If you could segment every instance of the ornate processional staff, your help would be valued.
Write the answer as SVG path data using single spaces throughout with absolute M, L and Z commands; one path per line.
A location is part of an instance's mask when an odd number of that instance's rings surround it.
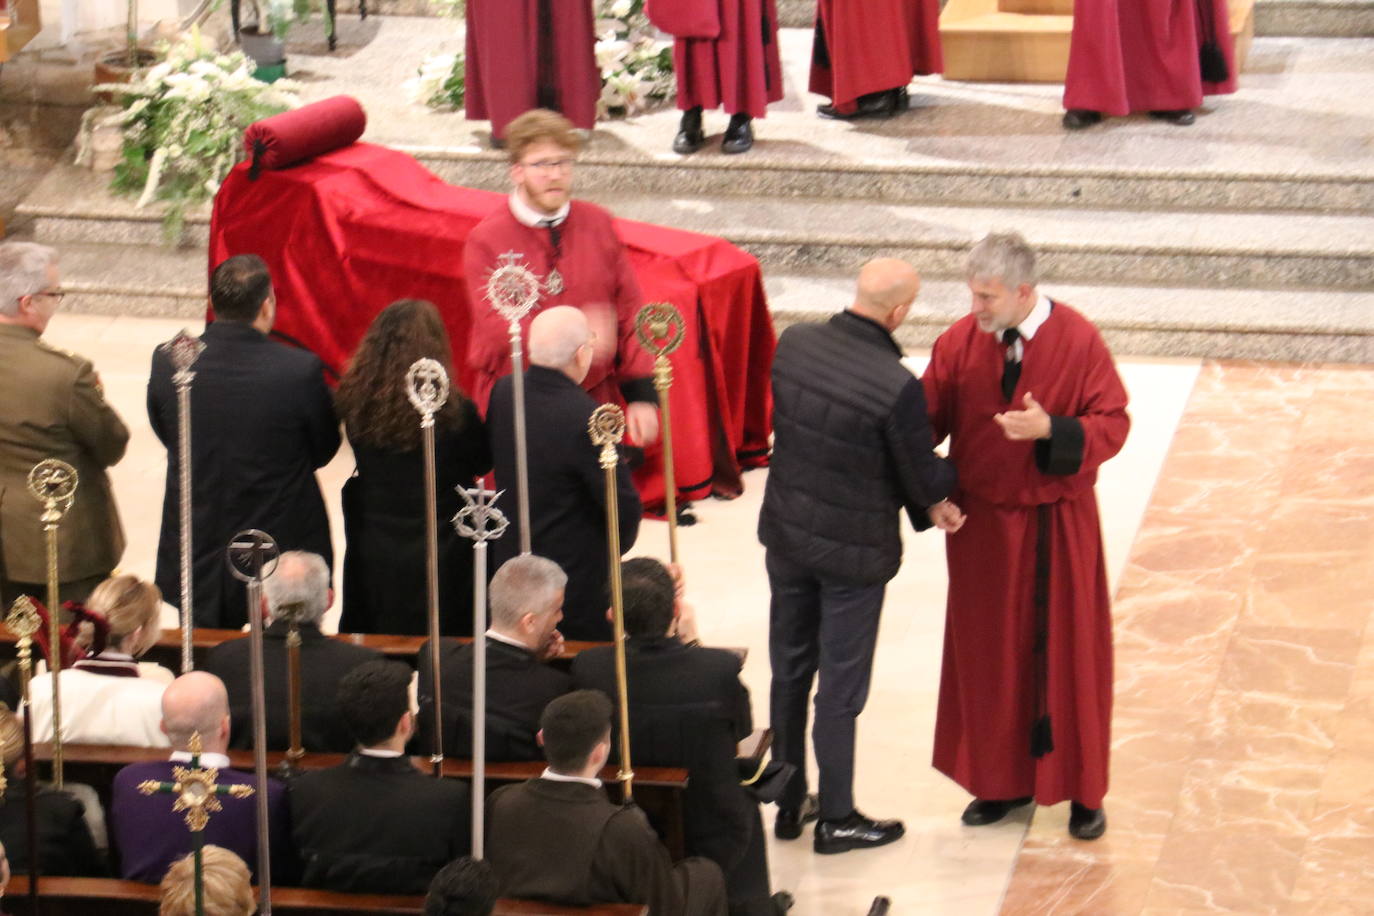
M 37 609 L 29 596 L 20 596 L 13 604 L 4 623 L 17 637 L 17 653 L 20 676 L 20 690 L 21 706 L 26 712 L 23 717 L 26 805 L 26 833 L 29 850 L 38 850 L 37 811 L 37 782 L 34 764 L 31 717 L 27 712 L 30 707 L 30 683 L 32 671 L 32 641 L 41 624 Z M 30 911 L 36 913 L 39 881 L 39 855 L 29 854 L 28 859 Z
M 299 764 L 305 753 L 302 743 L 301 670 L 301 638 L 299 630 L 299 620 L 302 609 L 301 604 L 289 604 L 277 608 L 276 618 L 288 622 L 288 631 L 286 639 L 289 740 L 289 747 L 279 767 L 279 776 L 289 780 L 299 772 Z
M 181 674 L 193 669 L 193 603 L 191 429 L 191 383 L 195 375 L 191 368 L 207 345 L 184 330 L 174 338 L 160 345 L 159 349 L 166 353 L 175 370 L 172 380 L 177 392 L 179 497 L 180 568 L 182 654 Z
M 223 810 L 218 797 L 229 796 L 242 799 L 254 795 L 254 788 L 244 784 L 217 785 L 218 768 L 200 766 L 200 756 L 203 751 L 202 740 L 199 732 L 193 732 L 188 745 L 191 756 L 190 767 L 173 767 L 173 782 L 150 780 L 140 782 L 136 789 L 144 795 L 175 794 L 173 812 L 186 811 L 185 820 L 192 837 L 192 848 L 194 859 L 194 887 L 195 913 L 200 916 L 204 915 L 204 888 L 203 865 L 204 829 L 208 825 L 210 814 Z
M 252 687 L 253 740 L 256 791 L 257 847 L 257 873 L 260 890 L 259 913 L 265 916 L 271 915 L 271 865 L 266 753 L 265 688 L 264 681 L 262 604 L 261 590 L 262 582 L 274 573 L 279 553 L 278 545 L 271 536 L 257 529 L 247 529 L 232 538 L 225 554 L 232 576 L 246 583 L 247 614 L 250 624 L 250 676 Z
M 59 585 L 58 534 L 61 519 L 70 508 L 79 482 L 77 471 L 70 465 L 58 459 L 45 459 L 34 466 L 28 475 L 27 486 L 32 495 L 45 506 L 40 518 L 46 535 L 47 555 L 47 601 L 49 610 L 49 662 L 52 686 L 52 765 L 54 786 L 60 790 L 63 785 L 63 769 L 59 675 L 62 665 L 61 655 Z
M 486 688 L 485 652 L 487 559 L 486 555 L 487 541 L 502 536 L 509 522 L 494 503 L 500 494 L 480 487 L 470 489 L 456 488 L 466 504 L 451 520 L 456 530 L 462 536 L 473 540 L 473 646 L 474 650 L 472 735 L 472 856 L 479 859 L 483 856 L 484 819 L 485 735 Z M 435 675 L 434 700 L 437 709 L 440 695 L 436 669 Z M 436 642 L 432 656 L 438 658 Z
M 448 374 L 442 365 L 434 359 L 422 358 L 411 364 L 406 376 L 408 398 L 421 416 L 422 449 L 424 457 L 426 544 L 426 576 L 429 636 L 432 662 L 431 671 L 435 694 L 433 714 L 434 740 L 431 756 L 434 777 L 442 777 L 443 752 L 442 731 L 442 713 L 440 701 L 440 629 L 438 591 L 438 538 L 436 513 L 437 493 L 435 458 L 434 415 L 446 404 L 450 390 Z
M 678 565 L 676 492 L 670 412 L 670 390 L 673 378 L 669 355 L 679 347 L 684 336 L 685 324 L 679 311 L 669 302 L 647 304 L 636 314 L 635 329 L 641 346 L 655 355 L 654 374 L 654 385 L 658 394 L 663 447 L 663 468 L 665 488 L 665 508 L 669 529 L 670 561 Z
M 511 356 L 516 445 L 518 522 L 521 555 L 531 553 L 528 486 L 528 465 L 523 368 L 523 348 L 520 322 L 537 305 L 541 292 L 540 280 L 525 266 L 517 262 L 521 255 L 512 251 L 500 256 L 501 264 L 491 273 L 486 289 L 486 297 L 495 310 L 508 321 Z
M 589 420 L 588 431 L 592 443 L 600 448 L 599 462 L 605 476 L 607 532 L 617 686 L 619 697 L 620 748 L 620 768 L 618 776 L 623 786 L 625 803 L 632 801 L 633 770 L 631 765 L 628 702 L 628 687 L 625 650 L 624 607 L 621 571 L 621 555 L 619 531 L 617 483 L 616 475 L 619 458 L 616 446 L 624 438 L 625 418 L 621 408 L 613 404 L 603 404 L 594 410 Z

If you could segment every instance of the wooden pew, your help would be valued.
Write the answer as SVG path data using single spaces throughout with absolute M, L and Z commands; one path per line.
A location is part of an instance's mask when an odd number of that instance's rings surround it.
M 158 886 L 113 879 L 42 877 L 39 882 L 39 899 L 44 913 L 60 913 L 64 916 L 149 916 L 158 912 Z M 345 916 L 349 914 L 417 914 L 423 910 L 423 897 L 340 893 L 300 888 L 274 888 L 272 892 L 273 909 L 305 916 Z M 647 916 L 648 907 L 636 904 L 603 904 L 586 907 L 569 907 L 522 900 L 500 899 L 493 912 L 497 916 Z M 28 875 L 14 875 L 5 897 L 8 911 L 16 916 L 36 916 L 28 901 Z
M 635 767 L 635 801 L 661 829 L 665 845 L 675 861 L 685 855 L 683 797 L 688 781 L 687 769 L 672 767 Z M 63 744 L 64 774 L 67 781 L 91 784 L 107 809 L 115 773 L 124 766 L 137 762 L 166 760 L 169 752 L 166 748 L 149 748 L 115 745 Z M 544 761 L 526 762 L 491 762 L 486 765 L 486 781 L 491 788 L 536 777 L 545 769 Z M 300 763 L 300 770 L 314 770 L 340 765 L 347 756 L 340 754 L 306 754 Z M 443 769 L 444 778 L 471 779 L 472 761 L 446 757 Z M 233 768 L 251 772 L 254 767 L 252 751 L 230 750 L 229 755 Z M 609 765 L 601 774 L 611 799 L 618 802 L 621 794 L 616 781 L 617 770 Z M 51 761 L 51 744 L 41 743 L 34 745 L 35 761 Z M 268 752 L 267 757 L 269 769 L 274 776 L 285 756 L 284 752 Z M 411 757 L 413 765 L 424 773 L 432 772 L 428 756 Z

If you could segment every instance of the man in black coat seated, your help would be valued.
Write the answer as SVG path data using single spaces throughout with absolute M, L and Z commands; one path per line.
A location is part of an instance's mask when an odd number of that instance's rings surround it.
M 359 746 L 341 766 L 305 773 L 293 782 L 291 792 L 293 839 L 302 859 L 304 886 L 343 892 L 423 895 L 437 872 L 447 863 L 470 851 L 470 792 L 465 783 L 421 774 L 404 751 L 415 729 L 409 696 L 410 670 L 403 663 L 381 660 L 364 663 L 348 674 L 340 684 L 338 701 Z
M 529 366 L 524 377 L 526 412 L 531 550 L 554 561 L 568 575 L 562 631 L 571 640 L 608 641 L 612 634 L 604 613 L 609 601 L 607 583 L 609 565 L 605 511 L 605 475 L 598 462 L 599 450 L 588 437 L 588 420 L 599 404 L 580 386 L 591 366 L 596 339 L 583 312 L 567 305 L 542 310 L 529 325 Z M 513 387 L 510 375 L 496 381 L 488 408 L 487 419 L 496 477 L 505 489 L 497 504 L 513 524 L 491 549 L 498 564 L 516 555 L 519 550 Z M 637 536 L 642 506 L 624 461 L 617 467 L 618 523 L 621 552 L 631 549 Z
M 272 535 L 282 550 L 302 549 L 318 553 L 331 565 L 332 551 L 327 513 L 314 471 L 329 462 L 340 446 L 340 433 L 322 363 L 313 353 L 269 339 L 276 312 L 276 300 L 267 266 L 257 255 L 239 255 L 222 262 L 213 272 L 209 291 L 215 317 L 200 339 L 206 346 L 193 368 L 195 375 L 191 388 L 193 496 L 193 577 L 195 626 L 236 629 L 246 622 L 244 587 L 229 571 L 223 553 L 232 536 L 243 529 L 257 528 Z M 177 399 L 170 357 L 159 347 L 153 356 L 146 402 L 152 429 L 169 451 L 155 581 L 168 601 L 180 604 L 178 425 Z
M 714 860 L 725 872 L 732 916 L 762 916 L 786 910 L 781 898 L 777 904 L 771 899 L 766 849 L 758 803 L 740 785 L 736 758 L 736 744 L 753 730 L 749 692 L 740 680 L 741 660 L 728 650 L 684 644 L 675 634 L 680 608 L 673 579 L 662 563 L 649 557 L 626 561 L 622 568 L 632 750 L 635 764 L 687 767 L 690 774 L 684 804 L 686 852 Z M 572 669 L 574 687 L 598 689 L 613 697 L 618 695 L 613 647 L 600 647 L 579 652 Z
M 486 759 L 500 761 L 538 760 L 543 757 L 535 738 L 540 716 L 548 702 L 572 689 L 570 675 L 545 663 L 561 654 L 564 642 L 559 630 L 567 578 L 555 562 L 532 554 L 509 559 L 497 572 L 489 584 L 491 626 L 486 632 Z M 475 652 L 472 644 L 444 638 L 440 645 L 444 754 L 462 758 L 472 757 L 472 689 Z M 432 748 L 433 691 L 429 641 L 423 644 L 418 655 L 421 747 Z
M 309 753 L 348 753 L 355 743 L 337 703 L 338 688 L 343 677 L 360 664 L 383 657 L 379 652 L 329 637 L 320 631 L 320 621 L 333 601 L 329 569 L 320 555 L 290 550 L 280 556 L 275 573 L 264 581 L 263 592 L 267 607 L 268 624 L 263 635 L 267 746 L 269 750 L 286 750 L 289 746 L 288 635 L 292 618 L 296 621 L 300 639 L 302 747 Z M 232 723 L 230 749 L 252 749 L 253 731 L 249 636 L 216 645 L 208 654 L 201 669 L 217 675 L 226 685 L 230 700 Z

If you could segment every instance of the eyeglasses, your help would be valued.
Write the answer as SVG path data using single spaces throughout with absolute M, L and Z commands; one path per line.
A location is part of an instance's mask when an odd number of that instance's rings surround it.
M 544 173 L 571 171 L 575 161 L 572 157 L 555 160 L 540 160 L 529 162 L 522 162 L 521 165 L 525 168 Z

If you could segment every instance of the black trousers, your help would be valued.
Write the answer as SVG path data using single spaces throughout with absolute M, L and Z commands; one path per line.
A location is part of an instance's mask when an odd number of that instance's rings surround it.
M 854 811 L 853 785 L 856 721 L 867 701 L 872 663 L 886 583 L 859 586 L 818 575 L 770 551 L 765 556 L 771 591 L 769 651 L 772 673 L 770 697 L 775 756 L 797 767 L 797 773 L 778 802 L 780 807 L 798 808 L 807 793 L 805 738 L 808 701 L 813 682 L 820 676 L 815 701 L 813 740 L 819 772 L 820 816 L 824 819 L 840 819 Z

